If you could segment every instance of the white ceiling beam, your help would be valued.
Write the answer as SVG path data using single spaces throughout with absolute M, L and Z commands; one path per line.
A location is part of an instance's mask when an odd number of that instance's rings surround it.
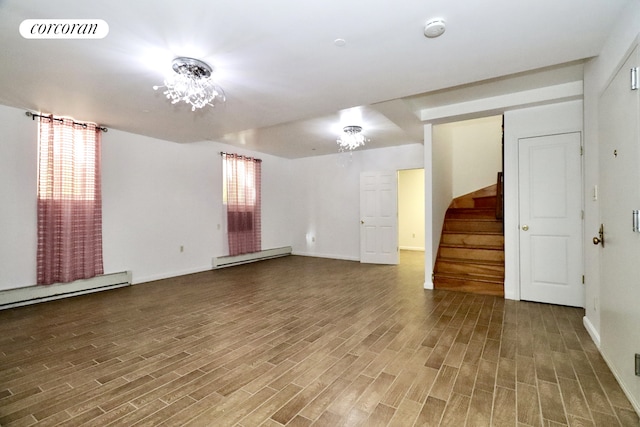
M 465 117 L 487 113 L 496 114 L 509 110 L 537 105 L 546 103 L 559 102 L 583 98 L 583 81 L 578 81 L 566 83 L 529 90 L 479 99 L 421 109 L 419 113 L 420 120 L 424 122 L 435 122 L 455 118 Z

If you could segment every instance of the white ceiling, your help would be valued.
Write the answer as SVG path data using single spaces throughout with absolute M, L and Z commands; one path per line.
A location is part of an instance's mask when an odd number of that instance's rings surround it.
M 423 141 L 418 113 L 422 108 L 501 90 L 542 84 L 549 69 L 557 81 L 575 73 L 576 67 L 546 68 L 596 56 L 623 8 L 633 0 L 433 0 L 429 1 L 407 0 L 312 0 L 185 0 L 169 2 L 146 0 L 0 0 L 0 103 L 24 109 L 71 116 L 79 120 L 94 121 L 111 128 L 181 143 L 214 140 L 288 158 L 336 153 L 336 131 L 354 121 L 340 122 L 346 111 L 359 114 L 372 148 Z M 184 104 L 173 105 L 153 89 L 171 70 L 171 60 L 178 56 L 195 57 L 213 65 L 216 80 L 226 91 L 226 104 L 193 112 Z M 109 34 L 101 40 L 25 40 L 17 30 L 24 19 L 63 19 L 102 19 L 109 24 Z M 424 23 L 437 16 L 448 22 L 445 34 L 436 40 L 423 37 Z M 333 43 L 340 37 L 347 42 L 342 48 Z M 545 67 L 543 73 L 526 73 Z

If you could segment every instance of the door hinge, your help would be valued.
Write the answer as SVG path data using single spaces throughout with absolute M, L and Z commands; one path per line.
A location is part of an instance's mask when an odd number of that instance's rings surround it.
M 580 155 L 583 156 L 584 154 L 584 147 L 582 146 L 580 146 Z
M 581 210 L 581 219 L 584 220 L 585 215 L 585 211 L 583 210 Z
M 586 276 L 582 275 L 582 284 L 585 284 L 585 277 Z
M 630 72 L 631 80 L 631 90 L 638 90 L 639 86 L 638 77 L 638 67 L 633 67 L 635 68 L 631 68 Z

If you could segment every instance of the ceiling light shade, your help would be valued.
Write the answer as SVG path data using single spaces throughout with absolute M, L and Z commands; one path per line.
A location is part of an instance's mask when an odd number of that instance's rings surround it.
M 345 126 L 343 129 L 343 133 L 338 137 L 337 142 L 339 146 L 339 151 L 353 150 L 369 141 L 369 139 L 362 133 L 362 126 L 352 125 L 350 126 Z
M 154 86 L 154 91 L 162 87 L 166 88 L 164 95 L 174 104 L 182 101 L 192 106 L 192 111 L 207 106 L 215 106 L 215 102 L 225 102 L 226 98 L 225 94 L 221 87 L 215 84 L 211 78 L 212 68 L 206 63 L 196 59 L 184 57 L 178 57 L 173 60 L 172 65 L 175 74 L 165 79 L 163 86 Z

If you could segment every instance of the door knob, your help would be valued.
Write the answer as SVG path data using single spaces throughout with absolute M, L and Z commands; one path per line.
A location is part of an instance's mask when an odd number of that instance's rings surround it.
M 594 245 L 596 245 L 601 244 L 604 249 L 605 245 L 604 228 L 603 224 L 601 224 L 599 230 L 598 235 L 599 233 L 598 237 L 594 237 L 593 240 L 592 239 Z
M 359 221 L 362 223 L 360 224 L 364 224 L 364 220 Z
M 527 231 L 529 230 L 529 226 L 527 225 L 523 225 L 522 228 L 523 231 Z

